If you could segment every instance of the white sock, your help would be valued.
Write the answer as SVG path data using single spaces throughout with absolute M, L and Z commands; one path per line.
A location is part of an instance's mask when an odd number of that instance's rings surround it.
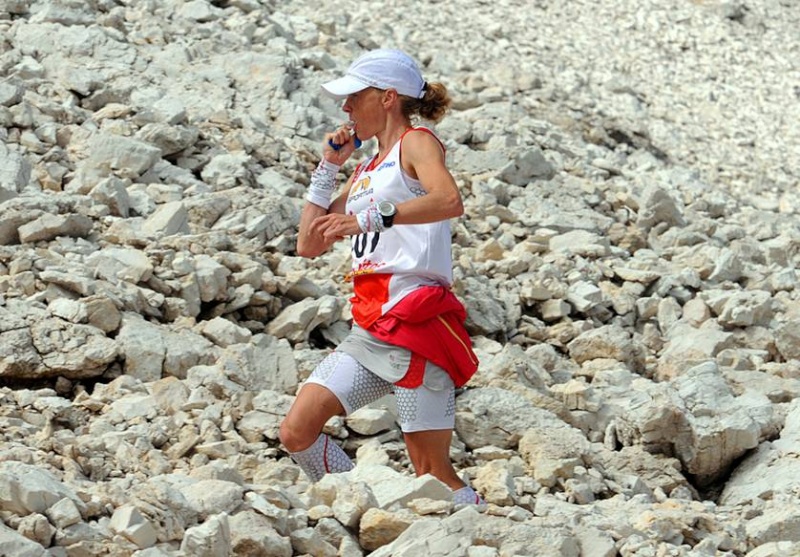
M 353 463 L 344 451 L 325 434 L 320 434 L 316 441 L 305 450 L 289 454 L 313 482 L 319 481 L 326 473 L 333 473 L 349 471 L 354 467 Z
M 454 504 L 469 504 L 482 505 L 486 503 L 471 486 L 465 486 L 453 492 L 453 500 Z

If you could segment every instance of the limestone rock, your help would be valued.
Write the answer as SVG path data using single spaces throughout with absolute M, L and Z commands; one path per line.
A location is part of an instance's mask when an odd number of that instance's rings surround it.
M 310 334 L 316 327 L 330 325 L 338 318 L 341 304 L 338 298 L 331 296 L 324 296 L 319 299 L 309 299 L 293 304 L 287 308 L 271 321 L 267 328 L 268 334 L 281 338 L 285 338 L 292 342 L 298 342 L 307 339 Z
M 52 240 L 59 236 L 63 236 L 82 237 L 88 235 L 92 228 L 93 224 L 89 218 L 82 215 L 54 215 L 46 214 L 21 226 L 18 230 L 20 241 L 24 243 Z
M 199 557 L 210 557 L 230 554 L 231 548 L 231 536 L 228 518 L 227 514 L 222 513 L 214 515 L 201 524 L 188 529 L 185 534 L 181 543 L 181 551 L 187 554 L 195 555 Z
M 31 513 L 44 513 L 65 498 L 70 500 L 77 505 L 79 509 L 84 506 L 82 502 L 74 492 L 50 473 L 30 464 L 12 461 L 0 462 L 0 495 L 3 508 L 20 515 L 25 515 Z
M 501 448 L 516 447 L 520 439 L 528 429 L 535 427 L 551 427 L 557 430 L 568 427 L 552 413 L 538 408 L 531 402 L 504 389 L 490 387 L 467 391 L 456 399 L 456 432 L 467 445 L 474 448 L 491 445 Z
M 635 371 L 640 371 L 643 367 L 644 356 L 641 349 L 626 331 L 617 326 L 609 325 L 583 333 L 570 342 L 568 346 L 571 357 L 579 363 L 598 358 L 611 359 L 627 363 L 630 368 Z
M 13 555 L 21 557 L 45 557 L 47 554 L 46 550 L 38 543 L 18 533 L 4 524 L 0 524 L 0 548 L 6 555 Z
M 676 202 L 665 189 L 656 185 L 652 185 L 643 192 L 642 197 L 639 202 L 640 209 L 636 225 L 647 230 L 660 223 L 664 223 L 671 226 L 684 226 L 685 220 L 681 211 Z
M 558 480 L 569 479 L 572 475 L 575 467 L 583 464 L 589 450 L 588 442 L 580 431 L 570 428 L 562 428 L 554 431 L 544 428 L 531 428 L 526 431 L 519 441 L 519 450 L 531 470 L 536 481 L 545 486 L 553 486 Z
M 365 512 L 359 524 L 359 542 L 362 547 L 369 551 L 376 550 L 391 543 L 411 525 L 412 521 L 407 517 L 400 514 L 376 508 L 372 508 Z
M 5 144 L 0 147 L 0 203 L 17 196 L 17 195 L 28 183 L 31 176 L 32 168 L 29 161 L 20 154 L 9 149 Z
M 136 507 L 128 505 L 120 507 L 116 509 L 109 523 L 109 529 L 114 532 L 122 535 L 142 549 L 150 547 L 156 543 L 157 539 L 156 532 L 152 526 L 139 512 Z

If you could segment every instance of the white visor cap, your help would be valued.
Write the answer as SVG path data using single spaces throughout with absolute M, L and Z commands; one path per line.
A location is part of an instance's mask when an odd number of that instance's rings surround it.
M 389 89 L 395 89 L 398 94 L 421 99 L 424 95 L 425 82 L 415 61 L 402 51 L 391 49 L 376 49 L 362 55 L 351 64 L 343 77 L 322 84 L 323 91 L 335 98 L 340 99 L 369 87 L 373 87 L 384 90 Z

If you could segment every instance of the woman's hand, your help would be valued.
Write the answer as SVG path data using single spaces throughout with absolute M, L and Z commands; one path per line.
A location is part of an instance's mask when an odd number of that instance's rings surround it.
M 345 124 L 334 132 L 326 135 L 323 144 L 323 157 L 331 163 L 341 166 L 346 162 L 356 149 L 356 135 L 352 132 L 352 128 L 349 124 Z M 331 144 L 340 146 L 335 150 Z
M 346 215 L 338 213 L 332 213 L 316 218 L 311 224 L 310 233 L 320 236 L 327 246 L 348 236 L 356 235 L 362 232 L 354 215 Z

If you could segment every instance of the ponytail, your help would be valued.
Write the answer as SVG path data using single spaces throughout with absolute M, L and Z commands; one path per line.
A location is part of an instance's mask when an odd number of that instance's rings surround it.
M 426 83 L 423 90 L 424 92 L 423 98 L 419 99 L 403 96 L 402 99 L 402 109 L 403 115 L 410 119 L 417 114 L 422 118 L 434 122 L 438 122 L 444 117 L 452 102 L 447 90 L 443 84 L 438 82 L 434 83 Z

